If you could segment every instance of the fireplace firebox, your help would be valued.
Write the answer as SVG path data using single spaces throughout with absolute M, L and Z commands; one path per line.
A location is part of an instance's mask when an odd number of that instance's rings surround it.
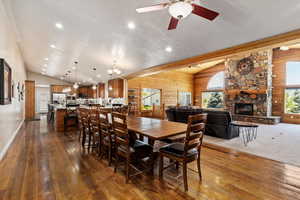
M 235 106 L 235 114 L 242 115 L 253 115 L 253 104 L 247 103 L 236 103 Z

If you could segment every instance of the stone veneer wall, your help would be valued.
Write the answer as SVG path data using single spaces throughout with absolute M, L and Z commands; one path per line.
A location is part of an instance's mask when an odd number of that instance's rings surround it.
M 235 58 L 227 59 L 225 63 L 225 99 L 226 109 L 234 113 L 234 107 L 235 103 L 254 103 L 254 115 L 261 116 L 271 116 L 272 104 L 272 50 L 266 50 L 266 51 L 254 52 L 250 54 L 240 57 Z M 252 70 L 247 71 L 247 69 L 245 73 L 240 73 L 238 70 L 238 62 L 244 58 L 248 58 L 253 64 Z

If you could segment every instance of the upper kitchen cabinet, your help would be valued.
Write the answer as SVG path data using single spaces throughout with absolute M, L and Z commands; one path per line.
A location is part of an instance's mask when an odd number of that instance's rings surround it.
M 124 96 L 124 80 L 122 79 L 113 79 L 108 81 L 108 96 L 111 98 L 123 98 Z
M 101 98 L 105 98 L 105 83 L 99 83 L 98 86 L 98 97 Z

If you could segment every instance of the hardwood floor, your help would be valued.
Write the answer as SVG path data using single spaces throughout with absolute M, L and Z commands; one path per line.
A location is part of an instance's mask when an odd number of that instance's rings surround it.
M 196 163 L 189 164 L 188 177 L 189 189 L 187 193 L 183 192 L 182 177 L 176 178 L 178 172 L 174 169 L 166 170 L 163 184 L 158 179 L 156 174 L 154 178 L 147 176 L 137 176 L 130 184 L 125 184 L 125 178 L 122 172 L 114 173 L 113 168 L 108 166 L 107 161 L 100 161 L 96 156 L 87 154 L 80 147 L 77 137 L 71 135 L 67 136 L 54 132 L 52 128 L 47 126 L 45 119 L 42 116 L 42 121 L 27 122 L 22 128 L 8 152 L 6 156 L 0 164 L 0 199 L 7 200 L 14 199 L 19 200 L 28 199 L 32 200 L 49 199 L 98 199 L 102 200 L 109 199 L 147 199 L 151 200 L 166 199 L 197 199 L 212 200 L 216 199 L 241 200 L 260 200 L 264 199 L 273 200 L 300 199 L 300 168 L 265 159 L 244 153 L 235 152 L 228 149 L 207 145 L 202 152 L 202 168 L 203 182 L 199 182 L 196 170 Z

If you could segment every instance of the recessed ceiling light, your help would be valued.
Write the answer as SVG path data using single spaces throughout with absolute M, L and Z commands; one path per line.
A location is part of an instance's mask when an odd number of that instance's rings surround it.
M 44 67 L 47 67 L 47 64 L 44 64 Z
M 97 77 L 100 78 L 101 78 L 101 74 L 97 74 Z
M 45 72 L 47 70 L 44 68 L 41 70 Z
M 136 26 L 135 25 L 133 22 L 129 22 L 128 24 L 128 28 L 131 29 L 135 29 Z
M 92 81 L 92 78 L 87 79 L 90 81 Z
M 282 46 L 281 45 L 280 50 L 285 51 L 289 50 L 289 47 L 287 46 Z
M 58 23 L 55 24 L 56 28 L 61 29 L 63 29 L 63 25 L 62 24 L 58 22 Z
M 76 70 L 76 67 L 74 66 L 71 68 L 74 70 Z
M 47 73 L 43 72 L 40 74 L 44 75 Z
M 54 49 L 55 48 L 57 47 L 53 44 L 51 44 L 50 47 Z
M 169 46 L 165 48 L 165 51 L 170 52 L 172 52 L 172 48 Z
M 48 58 L 44 58 L 45 62 L 46 61 L 50 60 Z

